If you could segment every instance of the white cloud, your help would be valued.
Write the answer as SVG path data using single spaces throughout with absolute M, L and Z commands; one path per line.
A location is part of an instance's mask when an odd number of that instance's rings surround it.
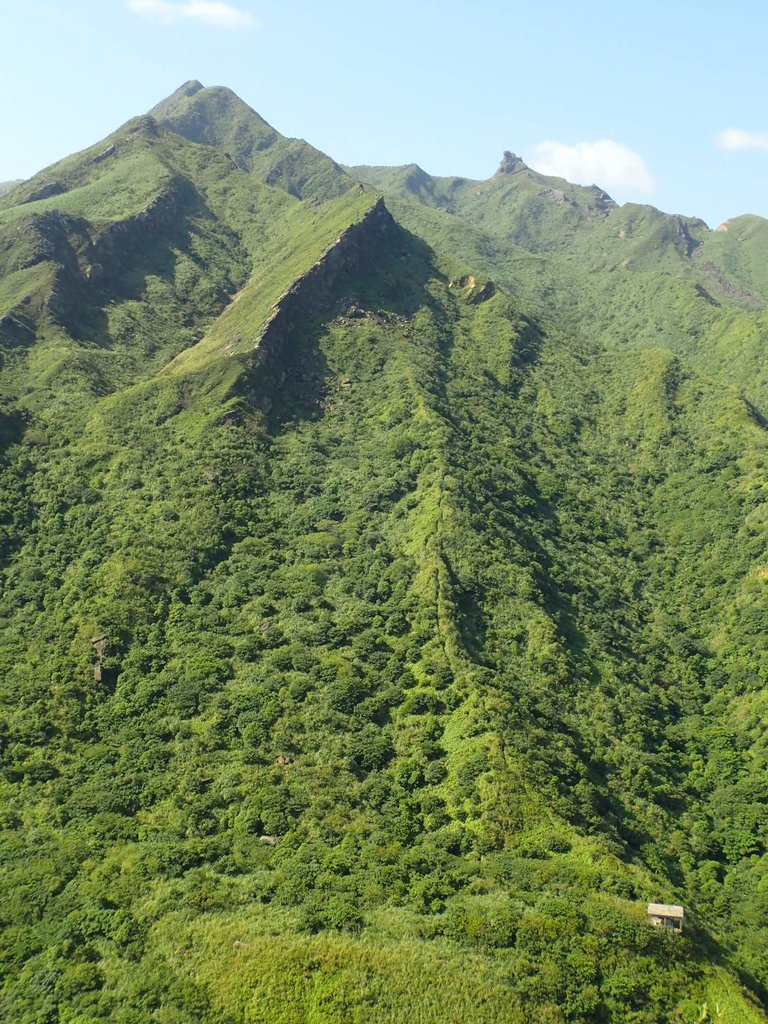
M 135 13 L 158 19 L 167 23 L 183 20 L 190 20 L 224 28 L 244 28 L 253 27 L 255 23 L 250 14 L 219 0 L 168 0 L 128 0 L 128 8 Z
M 717 135 L 715 140 L 718 148 L 730 151 L 759 150 L 768 150 L 768 132 L 749 132 L 734 128 L 729 128 Z
M 646 193 L 653 191 L 656 183 L 640 155 L 627 147 L 609 139 L 604 139 L 591 142 L 579 142 L 572 146 L 546 140 L 535 147 L 532 158 L 528 161 L 533 168 L 543 174 L 562 177 L 572 182 L 586 185 L 597 184 L 604 188 Z

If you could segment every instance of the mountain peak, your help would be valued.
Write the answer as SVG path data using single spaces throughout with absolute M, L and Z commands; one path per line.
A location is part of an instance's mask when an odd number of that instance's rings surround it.
M 222 86 L 203 87 L 200 82 L 192 80 L 184 84 L 174 93 L 151 109 L 149 113 L 161 126 L 193 142 L 219 148 L 242 170 L 299 198 L 338 196 L 349 188 L 352 182 L 331 159 L 301 140 L 287 139 L 278 132 L 232 90 Z
M 183 84 L 167 97 L 154 106 L 149 112 L 153 116 L 160 118 L 164 116 L 170 116 L 176 112 L 185 105 L 186 101 L 206 89 L 201 82 L 193 79 L 188 81 Z
M 518 170 L 526 168 L 526 166 L 523 160 L 511 151 L 504 151 L 502 159 L 496 173 L 498 175 L 510 174 Z
M 195 79 L 185 82 L 173 95 L 190 97 L 203 90 L 205 88 L 200 81 Z

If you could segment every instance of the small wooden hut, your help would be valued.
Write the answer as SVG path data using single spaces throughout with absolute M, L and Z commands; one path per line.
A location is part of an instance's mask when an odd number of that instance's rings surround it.
M 649 903 L 647 909 L 648 921 L 652 926 L 662 928 L 667 928 L 679 933 L 683 931 L 684 915 L 684 909 L 682 906 L 653 903 Z

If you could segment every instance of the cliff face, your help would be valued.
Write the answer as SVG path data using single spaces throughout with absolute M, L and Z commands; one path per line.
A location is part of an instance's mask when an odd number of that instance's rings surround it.
M 288 288 L 275 303 L 266 322 L 254 341 L 254 347 L 247 379 L 247 399 L 266 411 L 272 405 L 268 394 L 271 389 L 281 386 L 286 379 L 287 365 L 286 353 L 300 335 L 302 326 L 315 317 L 330 313 L 337 309 L 342 301 L 341 293 L 347 285 L 343 301 L 352 297 L 347 292 L 354 287 L 355 276 L 376 261 L 382 249 L 390 241 L 394 240 L 399 229 L 381 198 L 360 220 L 346 228 L 318 260 Z
M 393 236 L 398 230 L 383 200 L 379 199 L 360 221 L 346 229 L 307 272 L 297 279 L 279 299 L 256 341 L 253 369 L 264 368 L 277 357 L 303 320 L 330 312 L 338 302 L 338 283 L 347 276 L 350 280 L 375 258 L 383 240 L 388 236 Z
M 189 188 L 169 187 L 136 216 L 97 228 L 84 218 L 52 210 L 26 218 L 14 233 L 22 238 L 22 244 L 9 248 L 5 272 L 29 271 L 48 263 L 50 273 L 30 276 L 30 286 L 19 294 L 18 301 L 6 310 L 0 321 L 0 340 L 13 345 L 33 343 L 36 336 L 34 311 L 39 324 L 45 322 L 62 328 L 73 338 L 108 344 L 103 323 L 98 327 L 94 312 L 116 298 L 129 296 L 136 287 L 134 268 L 154 250 L 154 262 L 183 229 L 183 199 L 190 201 Z

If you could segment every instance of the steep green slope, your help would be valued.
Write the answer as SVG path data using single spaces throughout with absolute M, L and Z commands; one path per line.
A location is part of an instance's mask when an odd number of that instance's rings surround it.
M 764 415 L 768 412 L 764 317 L 768 294 L 761 272 L 764 237 L 761 218 L 737 218 L 732 232 L 711 232 L 702 221 L 663 213 L 651 207 L 628 204 L 618 208 L 603 192 L 539 175 L 511 154 L 506 154 L 497 173 L 485 182 L 430 177 L 418 168 L 348 168 L 352 177 L 381 189 L 401 223 L 428 240 L 436 249 L 482 271 L 517 297 L 525 308 L 553 320 L 568 333 L 638 348 L 668 347 L 702 372 L 739 387 Z
M 646 310 L 710 331 L 688 294 L 687 245 L 674 219 L 642 208 L 588 212 L 600 197 L 572 187 L 584 205 L 560 254 L 530 251 L 490 229 L 510 182 L 488 184 L 488 218 L 351 188 L 321 204 L 267 185 L 222 152 L 221 123 L 243 114 L 238 101 L 193 141 L 147 117 L 33 180 L 2 209 L 2 520 L 0 687 L 1 1016 L 10 1021 L 385 1022 L 765 1021 L 768 933 L 764 896 L 768 810 L 764 729 L 767 431 L 727 377 L 733 348 L 724 345 L 720 382 L 701 375 L 651 334 L 619 344 L 620 312 L 597 313 L 589 336 L 587 303 L 577 304 L 577 248 L 616 216 L 640 269 L 605 264 L 594 276 L 618 305 L 644 281 Z M 646 900 L 682 901 L 689 917 L 683 938 L 647 927 Z M 223 97 L 190 84 L 160 107 L 164 118 Z
M 80 396 L 84 387 L 101 394 L 147 376 L 202 336 L 206 326 L 251 278 L 272 277 L 282 289 L 312 261 L 365 205 L 373 203 L 348 179 L 344 179 L 349 199 L 342 194 L 327 208 L 316 203 L 305 206 L 280 188 L 264 185 L 237 167 L 219 148 L 192 143 L 145 116 L 130 122 L 107 140 L 42 172 L 0 203 L 0 343 L 4 350 L 2 372 L 4 394 L 27 404 L 65 400 L 70 390 Z M 328 212 L 338 202 L 338 213 Z
M 165 127 L 192 141 L 218 147 L 230 154 L 237 165 L 265 183 L 279 187 L 297 197 L 324 200 L 338 196 L 350 189 L 350 179 L 334 161 L 304 141 L 284 138 L 230 90 L 222 87 L 204 88 L 199 82 L 191 81 L 150 111 L 150 115 Z
M 714 272 L 721 271 L 732 277 L 747 289 L 765 298 L 768 296 L 768 273 L 765 262 L 765 250 L 768 243 L 768 222 L 763 218 L 749 215 L 730 219 L 709 235 L 697 256 L 707 265 L 714 267 Z

